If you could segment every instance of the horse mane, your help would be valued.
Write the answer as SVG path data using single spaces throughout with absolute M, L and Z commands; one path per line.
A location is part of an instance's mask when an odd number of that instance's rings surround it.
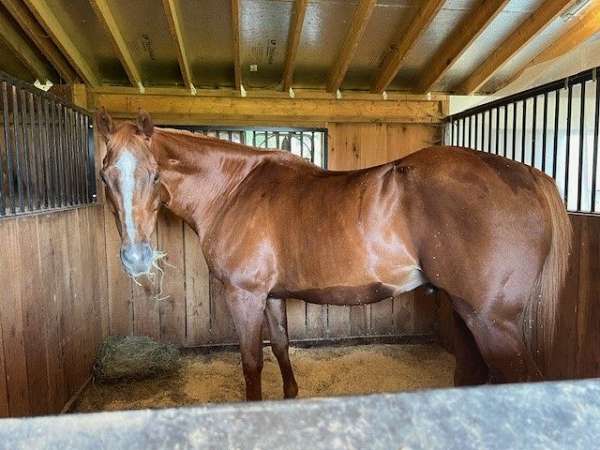
M 265 157 L 278 163 L 282 163 L 286 165 L 294 165 L 321 170 L 319 167 L 301 157 L 290 152 L 274 149 L 262 149 L 244 144 L 230 141 L 213 136 L 209 136 L 188 130 L 171 128 L 155 127 L 155 131 L 165 136 L 179 136 L 196 141 L 213 144 L 220 144 L 219 148 L 226 151 L 239 152 L 243 154 L 250 154 Z M 192 151 L 195 149 L 195 145 L 189 145 Z M 198 142 L 194 142 L 196 145 Z

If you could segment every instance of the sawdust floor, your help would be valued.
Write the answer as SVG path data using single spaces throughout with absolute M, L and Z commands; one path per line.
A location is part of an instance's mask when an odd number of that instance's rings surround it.
M 437 345 L 372 345 L 345 347 L 313 348 L 290 348 L 292 364 L 299 384 L 299 398 L 405 391 L 452 386 L 454 363 L 454 357 Z M 112 384 L 91 384 L 82 394 L 74 411 L 82 412 L 169 407 L 210 403 L 240 401 L 244 399 L 244 386 L 239 352 L 220 352 L 206 355 L 183 355 L 181 368 L 174 375 L 141 381 L 134 381 Z M 262 380 L 264 399 L 282 399 L 282 383 L 276 360 L 269 348 L 265 348 L 265 361 Z

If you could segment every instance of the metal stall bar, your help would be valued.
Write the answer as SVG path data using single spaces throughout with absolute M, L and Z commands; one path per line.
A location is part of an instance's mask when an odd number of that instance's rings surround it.
M 593 142 L 592 172 L 591 193 L 591 211 L 596 213 L 596 197 L 597 175 L 598 152 L 599 136 L 600 100 L 600 82 L 598 78 L 598 74 L 597 72 L 595 83 L 595 100 L 594 119 Z
M 579 147 L 578 170 L 577 205 L 577 210 L 580 211 L 582 210 L 582 184 L 583 180 L 584 140 L 585 116 L 585 97 L 586 99 L 585 93 L 586 89 L 585 87 L 586 83 L 582 81 L 580 91 L 580 105 L 579 128 Z

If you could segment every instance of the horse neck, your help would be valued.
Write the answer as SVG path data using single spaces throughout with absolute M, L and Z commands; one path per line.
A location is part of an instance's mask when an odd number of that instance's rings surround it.
M 199 136 L 172 134 L 163 131 L 154 138 L 152 151 L 157 158 L 162 182 L 170 195 L 165 206 L 193 227 L 202 240 L 214 220 L 235 190 L 261 160 L 260 152 L 244 148 L 239 145 Z

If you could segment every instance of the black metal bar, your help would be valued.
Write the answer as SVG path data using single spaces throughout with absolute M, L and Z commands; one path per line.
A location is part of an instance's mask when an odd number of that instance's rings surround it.
M 25 178 L 24 179 L 26 199 L 26 207 L 28 211 L 33 211 L 33 206 L 32 191 L 35 191 L 35 186 L 34 171 L 32 165 L 32 160 L 31 155 L 32 151 L 31 146 L 27 112 L 27 93 L 24 89 L 19 91 L 20 102 L 21 124 L 22 148 L 23 166 Z
M 88 136 L 85 118 L 83 115 L 76 113 L 78 117 L 78 124 L 79 122 L 78 130 L 80 145 L 78 150 L 80 155 L 80 168 L 82 175 L 80 179 L 82 186 L 82 197 L 81 199 L 82 203 L 89 202 L 90 197 L 89 194 L 89 183 L 88 185 L 89 176 L 88 169 L 89 163 L 87 159 L 88 155 L 87 150 Z
M 52 147 L 53 173 L 55 193 L 54 200 L 54 207 L 59 207 L 63 205 L 63 188 L 64 172 L 61 172 L 60 143 L 61 140 L 60 135 L 58 105 L 54 102 L 49 102 L 50 116 L 51 123 L 50 124 L 50 128 L 52 135 Z
M 454 124 L 455 122 L 452 118 L 450 121 L 450 145 L 454 145 Z
M 553 148 L 553 157 L 552 176 L 556 181 L 557 173 L 557 165 L 558 147 L 559 125 L 560 103 L 560 89 L 555 90 L 555 112 L 554 125 Z
M 28 92 L 27 96 L 29 107 L 30 125 L 29 130 L 30 134 L 31 152 L 31 159 L 35 167 L 34 171 L 36 180 L 34 203 L 34 208 L 40 210 L 43 206 L 43 176 L 41 155 L 40 153 L 41 141 L 37 141 L 38 133 L 35 132 L 39 125 L 36 121 L 35 105 L 33 93 Z
M 15 213 L 16 209 L 16 205 L 14 187 L 14 179 L 13 172 L 14 174 L 13 154 L 10 137 L 9 107 L 7 81 L 2 81 L 2 94 L 3 116 L 3 126 L 6 155 L 7 178 L 8 184 L 8 200 L 3 202 L 2 214 L 7 214 L 10 212 Z M 0 189 L 4 186 L 1 184 Z
M 88 170 L 88 202 L 94 202 L 97 197 L 97 187 L 95 169 L 94 139 L 94 131 L 88 116 L 84 116 L 85 120 L 85 132 L 87 137 L 86 144 L 86 152 L 88 164 L 87 168 Z
M 525 163 L 526 151 L 526 129 L 527 107 L 527 101 L 525 98 L 522 102 L 522 120 L 521 153 L 520 162 Z
M 537 96 L 533 98 L 533 102 L 532 125 L 532 136 L 531 167 L 535 167 L 536 160 L 535 155 L 536 157 L 536 145 L 537 123 Z
M 473 148 L 478 149 L 479 135 L 479 119 L 478 114 L 475 114 L 475 139 Z
M 252 132 L 252 146 L 255 147 L 256 147 L 256 132 L 254 129 Z
M 57 176 L 60 182 L 60 206 L 67 206 L 67 200 L 68 184 L 66 179 L 67 175 L 65 160 L 64 144 L 65 136 L 63 125 L 63 119 L 62 106 L 59 104 L 55 104 L 56 114 L 57 119 L 56 126 L 57 148 L 56 146 L 57 154 L 57 161 L 58 165 L 57 170 Z
M 499 143 L 500 123 L 500 112 L 499 108 L 496 108 L 496 126 L 495 145 L 494 154 L 498 155 L 499 153 Z
M 461 121 L 461 146 L 464 147 L 465 145 L 465 118 L 462 118 Z
M 47 117 L 45 107 L 47 103 L 46 100 L 38 96 L 36 100 L 38 112 L 39 124 L 38 122 L 39 130 L 40 147 L 39 151 L 42 161 L 43 178 L 44 182 L 43 191 L 43 203 L 45 208 L 50 208 L 50 191 L 51 181 L 49 171 L 49 164 L 50 158 L 48 142 L 47 127 Z
M 571 131 L 572 99 L 572 85 L 568 85 L 567 116 L 566 144 L 565 174 L 565 203 L 568 207 L 569 176 L 570 160 L 570 135 Z
M 600 80 L 597 73 L 595 84 L 595 106 L 594 127 L 593 150 L 592 171 L 591 194 L 591 211 L 596 212 L 596 194 L 597 172 L 598 155 L 600 110 Z
M 490 153 L 492 152 L 492 109 L 491 109 L 489 110 L 488 111 L 488 145 L 487 152 Z
M 545 92 L 543 98 L 543 113 L 542 136 L 542 159 L 541 170 L 545 172 L 546 166 L 546 161 L 547 155 L 546 151 L 547 135 L 548 99 L 548 94 L 549 93 Z
M 508 105 L 504 105 L 504 124 L 503 141 L 502 156 L 506 157 L 507 155 L 507 143 L 508 123 Z
M 20 149 L 19 140 L 19 110 L 18 103 L 17 86 L 11 86 L 13 105 L 13 137 L 14 135 L 15 165 L 17 182 L 18 202 L 18 207 L 21 214 L 24 210 L 23 176 L 21 158 L 22 146 Z
M 314 151 L 315 145 L 315 132 L 313 131 L 311 135 L 311 146 L 310 150 L 311 158 L 311 163 L 313 160 Z
M 585 86 L 585 82 L 582 82 L 580 89 L 580 106 L 579 129 L 579 150 L 578 173 L 577 210 L 581 212 L 582 202 L 582 184 L 583 180 L 584 140 L 585 116 L 585 109 L 586 97 L 585 93 L 586 89 Z
M 513 104 L 512 102 L 513 108 L 513 120 L 512 141 L 512 155 L 511 159 L 516 161 L 517 159 L 516 154 L 517 156 L 516 145 L 516 141 L 517 119 L 517 104 L 515 101 Z

